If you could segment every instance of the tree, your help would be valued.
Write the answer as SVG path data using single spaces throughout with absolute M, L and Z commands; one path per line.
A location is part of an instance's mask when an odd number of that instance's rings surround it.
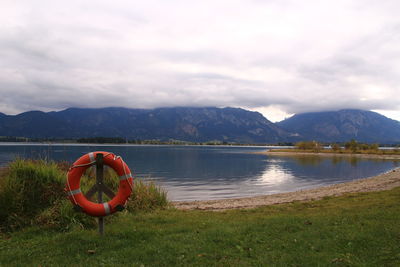
M 335 143 L 333 144 L 331 144 L 331 146 L 332 150 L 336 152 L 341 150 L 341 148 L 339 144 Z
M 350 142 L 346 142 L 345 144 L 345 148 L 348 150 L 350 150 L 354 153 L 356 153 L 358 149 L 358 142 L 355 140 L 353 138 Z

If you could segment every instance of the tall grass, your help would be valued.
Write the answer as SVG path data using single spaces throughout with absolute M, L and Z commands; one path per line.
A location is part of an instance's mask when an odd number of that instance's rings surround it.
M 150 181 L 151 182 L 146 182 L 140 179 L 135 179 L 132 194 L 127 206 L 128 211 L 139 211 L 144 210 L 148 211 L 162 208 L 166 208 L 170 205 L 167 199 L 167 192 L 163 189 L 155 184 L 154 182 Z
M 32 219 L 42 210 L 48 208 L 56 200 L 58 195 L 62 194 L 63 189 L 62 180 L 62 175 L 57 169 L 56 165 L 52 163 L 47 164 L 42 161 L 30 161 L 18 159 L 9 165 L 0 181 L 0 227 L 10 229 L 25 225 L 30 224 Z
M 27 226 L 35 224 L 40 224 L 45 227 L 55 227 L 61 229 L 66 229 L 77 223 L 84 226 L 94 225 L 91 218 L 87 218 L 81 214 L 72 213 L 72 210 L 67 208 L 70 204 L 64 192 L 65 174 L 57 163 L 40 160 L 29 160 L 17 159 L 9 164 L 9 165 L 2 174 L 0 178 L 0 231 L 12 231 Z
M 5 169 L 0 172 L 0 232 L 5 231 L 12 231 L 26 226 L 33 225 L 60 230 L 68 230 L 75 227 L 86 228 L 94 227 L 97 224 L 95 219 L 83 213 L 79 213 L 74 211 L 70 202 L 67 198 L 64 189 L 66 178 L 66 174 L 69 164 L 65 163 L 57 163 L 40 160 L 36 161 L 30 160 L 17 159 L 9 164 Z M 128 212 L 141 210 L 149 211 L 168 207 L 168 203 L 166 193 L 159 187 L 152 183 L 146 183 L 142 181 L 136 181 L 132 195 L 127 207 Z M 90 168 L 81 179 L 81 188 L 83 192 L 87 192 L 95 183 L 95 172 L 94 168 Z M 105 184 L 116 192 L 118 187 L 118 177 L 112 169 L 106 168 L 104 174 Z M 105 196 L 103 200 L 108 202 L 109 198 Z

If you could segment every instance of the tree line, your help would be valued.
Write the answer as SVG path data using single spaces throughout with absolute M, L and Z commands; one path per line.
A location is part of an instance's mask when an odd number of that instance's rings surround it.
M 328 148 L 335 152 L 341 152 L 342 150 L 349 151 L 353 153 L 355 153 L 365 151 L 375 152 L 379 151 L 379 144 L 375 143 L 375 144 L 360 143 L 358 142 L 354 139 L 344 143 L 335 143 L 329 144 Z M 299 150 L 318 152 L 320 152 L 324 149 L 325 145 L 319 142 L 315 141 L 302 141 L 295 144 L 295 148 Z M 399 145 L 396 146 L 399 147 Z
M 287 146 L 293 146 L 297 149 L 302 150 L 307 150 L 315 152 L 318 152 L 324 149 L 324 147 L 330 147 L 333 151 L 338 152 L 342 150 L 350 151 L 354 153 L 358 151 L 372 151 L 379 150 L 379 144 L 375 143 L 375 144 L 362 143 L 353 139 L 347 142 L 337 143 L 324 143 L 316 141 L 301 141 L 296 143 L 288 142 L 281 142 L 277 144 L 255 143 L 256 144 L 244 143 L 230 142 L 217 140 L 213 140 L 200 142 L 177 140 L 172 139 L 168 140 L 150 139 L 151 140 L 139 139 L 130 139 L 119 137 L 89 137 L 74 139 L 52 138 L 30 138 L 24 137 L 0 136 L 0 142 L 51 142 L 74 143 L 94 143 L 103 144 L 107 143 L 112 144 L 134 144 L 177 145 L 233 145 L 237 146 L 244 145 L 249 145 L 266 146 L 270 145 Z M 400 147 L 400 144 L 392 144 L 382 145 L 380 146 Z

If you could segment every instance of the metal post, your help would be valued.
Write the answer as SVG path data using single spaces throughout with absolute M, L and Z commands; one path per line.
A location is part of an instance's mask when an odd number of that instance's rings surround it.
M 96 181 L 98 192 L 98 203 L 102 203 L 103 202 L 103 198 L 102 196 L 103 192 L 102 188 L 103 180 L 103 154 L 99 153 L 101 154 L 97 154 L 96 159 Z M 99 230 L 99 234 L 102 235 L 104 234 L 104 217 L 99 217 L 98 220 Z

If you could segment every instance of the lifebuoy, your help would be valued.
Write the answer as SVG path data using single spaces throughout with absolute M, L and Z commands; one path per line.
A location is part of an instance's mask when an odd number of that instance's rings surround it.
M 112 214 L 118 210 L 118 208 L 125 205 L 132 192 L 133 184 L 133 178 L 129 168 L 119 155 L 118 157 L 112 153 L 100 151 L 96 151 L 84 155 L 74 162 L 72 167 L 68 170 L 66 189 L 68 197 L 73 204 L 79 207 L 84 212 L 92 216 L 100 217 Z M 95 164 L 96 164 L 96 157 L 99 153 L 103 154 L 103 163 L 113 169 L 118 175 L 120 179 L 118 193 L 110 201 L 103 203 L 96 203 L 88 200 L 82 192 L 80 188 L 80 181 L 82 176 L 86 169 Z

